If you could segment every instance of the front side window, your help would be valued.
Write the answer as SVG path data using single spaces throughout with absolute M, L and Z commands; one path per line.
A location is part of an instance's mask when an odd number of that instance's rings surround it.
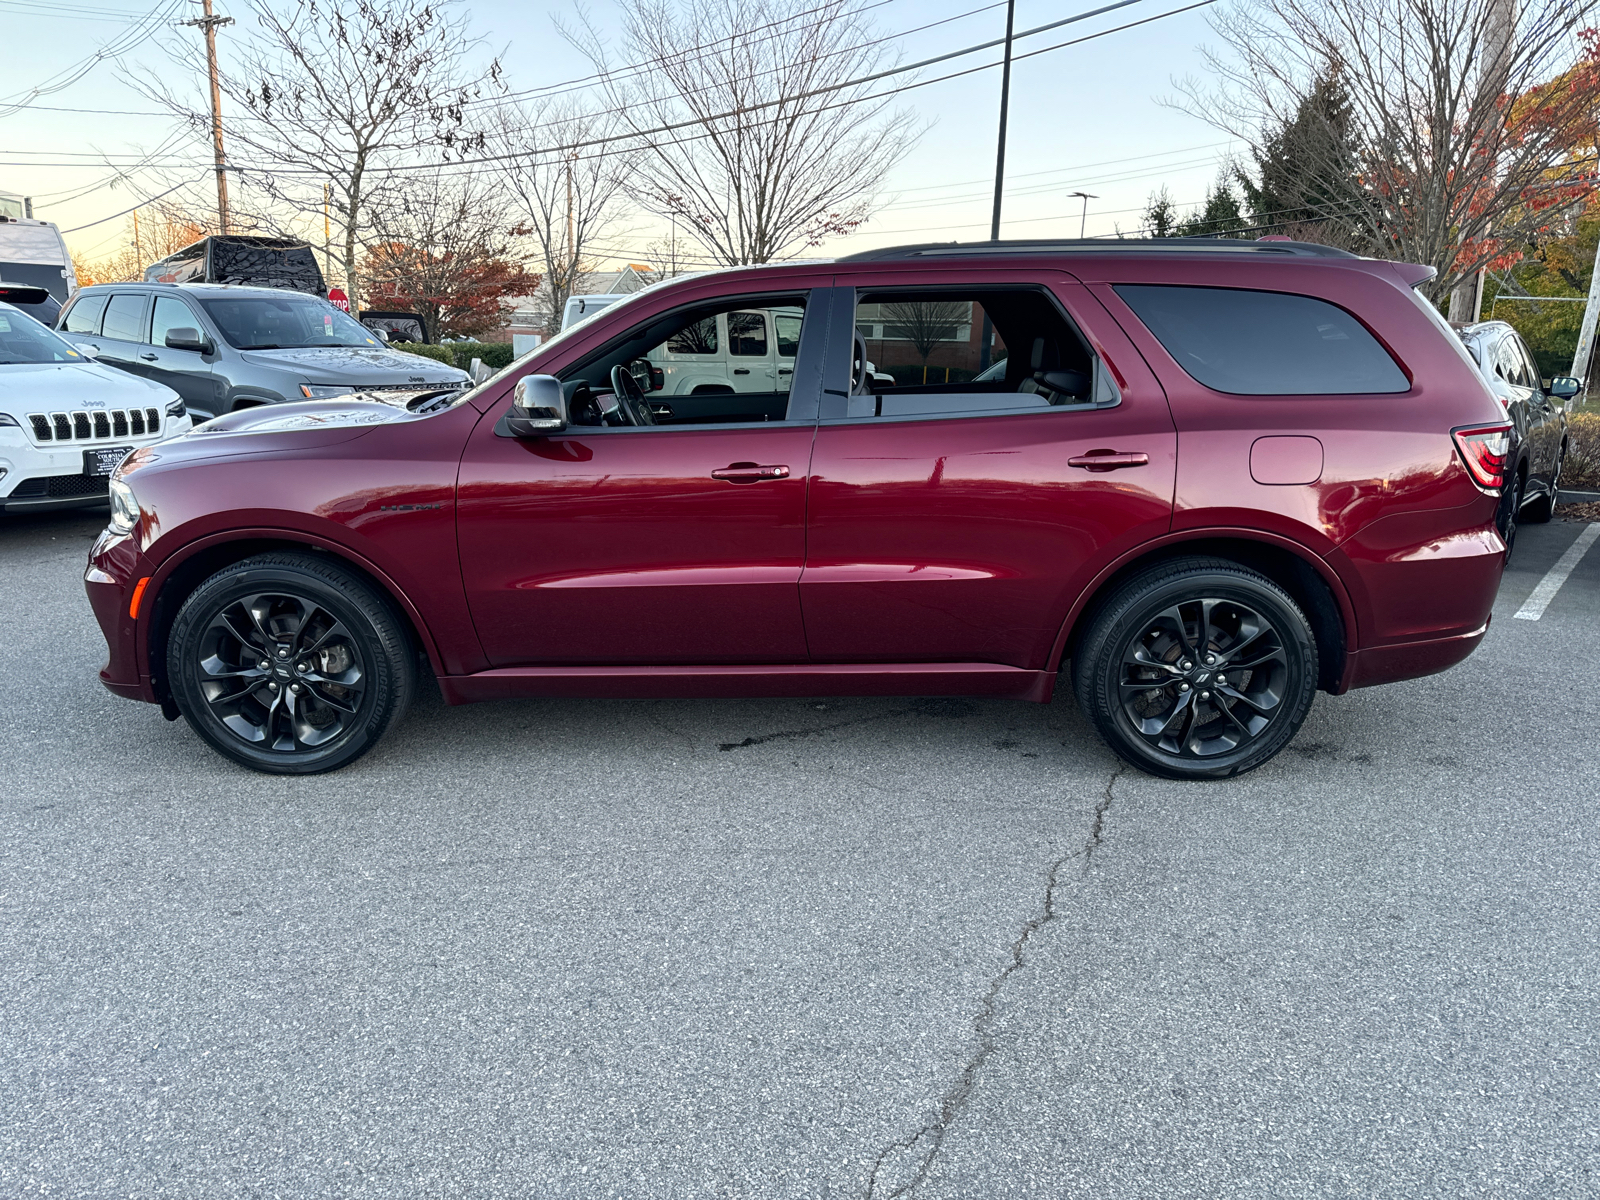
M 109 296 L 103 295 L 85 296 L 72 305 L 66 316 L 65 326 L 66 332 L 93 335 L 99 333 L 102 318 L 108 304 Z
M 165 346 L 167 334 L 174 329 L 181 328 L 200 329 L 200 323 L 185 303 L 170 297 L 159 296 L 155 299 L 150 342 L 157 346 Z
M 1113 288 L 1185 372 L 1201 384 L 1216 391 L 1240 395 L 1388 394 L 1409 391 L 1411 383 L 1390 355 L 1354 316 L 1333 304 L 1308 296 L 1277 292 L 1183 286 L 1121 284 Z
M 805 318 L 804 294 L 710 302 L 654 317 L 630 329 L 563 374 L 573 424 L 609 425 L 615 422 L 613 368 L 623 367 L 639 387 L 657 426 L 766 422 L 785 420 L 794 372 L 793 354 L 797 351 Z M 791 344 L 789 361 L 771 355 L 772 331 Z
M 123 293 L 112 296 L 105 313 L 102 328 L 102 337 L 130 341 L 143 341 L 143 319 L 145 307 L 145 296 L 141 294 L 130 294 Z
M 203 306 L 231 346 L 243 350 L 319 347 L 378 347 L 380 343 L 370 330 L 331 304 L 313 297 L 287 294 L 281 297 L 236 297 L 203 300 Z
M 852 418 L 966 415 L 1115 403 L 1118 394 L 1090 349 L 1048 292 L 1032 287 L 870 292 L 859 293 L 856 311 L 856 346 L 851 377 L 852 393 L 841 415 Z

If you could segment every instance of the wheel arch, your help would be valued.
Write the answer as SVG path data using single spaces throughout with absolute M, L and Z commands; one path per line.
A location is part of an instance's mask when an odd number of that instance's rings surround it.
M 392 602 L 404 623 L 415 647 L 425 652 L 436 676 L 444 674 L 440 652 L 425 622 L 406 594 L 379 568 L 347 548 L 312 535 L 287 530 L 257 529 L 231 532 L 195 541 L 164 561 L 150 581 L 153 599 L 146 618 L 140 621 L 142 643 L 138 660 L 146 665 L 157 698 L 165 709 L 174 703 L 164 674 L 168 635 L 181 604 L 202 581 L 236 563 L 267 552 L 313 552 L 338 561 Z
M 1187 531 L 1131 553 L 1105 567 L 1076 600 L 1059 633 L 1050 661 L 1060 665 L 1074 654 L 1077 639 L 1088 626 L 1099 604 L 1130 576 L 1164 561 L 1196 555 L 1224 558 L 1259 572 L 1283 588 L 1302 608 L 1315 635 L 1318 652 L 1318 688 L 1337 695 L 1348 688 L 1348 668 L 1356 641 L 1355 610 L 1341 581 L 1328 564 L 1295 543 L 1256 531 L 1216 529 Z

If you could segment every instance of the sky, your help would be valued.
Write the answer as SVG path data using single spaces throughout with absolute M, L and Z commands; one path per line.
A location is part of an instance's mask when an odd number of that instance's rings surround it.
M 192 39 L 193 85 L 202 82 L 205 60 L 200 33 L 176 24 L 201 9 L 191 0 L 0 0 L 0 21 L 12 54 L 0 96 L 0 192 L 32 195 L 36 217 L 57 223 L 79 259 L 96 260 L 129 244 L 126 211 L 168 185 L 149 171 L 115 183 L 108 162 L 129 163 L 156 150 L 183 175 L 209 179 L 209 143 L 177 131 L 125 78 L 127 65 L 147 64 L 183 84 L 182 69 L 152 47 L 155 37 Z M 1179 206 L 1200 204 L 1226 156 L 1244 148 L 1204 122 L 1168 105 L 1177 78 L 1205 76 L 1199 47 L 1215 43 L 1202 8 L 1015 62 L 1013 66 L 1002 237 L 1099 236 L 1137 229 L 1150 192 L 1164 184 Z M 883 175 L 881 209 L 858 230 L 807 253 L 824 256 L 907 242 L 986 239 L 992 203 L 1000 84 L 998 67 L 918 88 L 898 98 L 926 129 L 913 153 Z M 587 76 L 588 63 L 560 37 L 555 22 L 574 16 L 573 2 L 540 8 L 511 0 L 473 0 L 459 9 L 488 54 L 500 52 L 513 91 Z M 903 62 L 911 62 L 1004 35 L 1006 9 L 990 0 L 868 0 L 880 35 L 903 34 L 894 44 Z M 1181 8 L 1187 0 L 1138 0 L 1121 10 L 1015 43 L 1018 54 Z M 606 239 L 608 265 L 648 260 L 644 248 L 662 232 L 647 218 Z M 1018 31 L 1097 7 L 1095 1 L 1016 0 Z M 251 18 L 246 0 L 215 0 L 216 11 L 241 22 L 218 33 L 223 64 Z M 925 70 L 923 79 L 999 59 L 998 49 Z M 591 0 L 588 13 L 602 32 L 615 29 L 615 10 L 607 0 Z M 36 97 L 32 90 L 81 73 L 69 86 Z M 1084 217 L 1079 191 L 1093 193 Z

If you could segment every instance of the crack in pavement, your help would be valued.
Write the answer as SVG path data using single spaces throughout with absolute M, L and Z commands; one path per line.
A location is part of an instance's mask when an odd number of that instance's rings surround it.
M 1025 965 L 1025 951 L 1033 935 L 1056 918 L 1055 893 L 1062 869 L 1074 859 L 1082 859 L 1080 875 L 1087 875 L 1103 837 L 1105 816 L 1112 802 L 1114 785 L 1128 767 L 1120 762 L 1109 778 L 1093 812 L 1089 833 L 1081 847 L 1056 859 L 1048 868 L 1042 911 L 1027 922 L 1011 946 L 1008 965 L 992 980 L 972 1024 L 978 1044 L 954 1083 L 944 1094 L 937 1117 L 908 1138 L 889 1143 L 876 1157 L 866 1184 L 863 1200 L 889 1200 L 908 1195 L 928 1177 L 948 1132 L 968 1102 L 983 1066 L 997 1047 L 992 1031 L 999 995 L 1010 976 Z M 904 1158 L 920 1152 L 920 1158 L 912 1158 L 915 1168 L 907 1182 L 895 1186 L 879 1179 L 891 1157 Z
M 719 743 L 719 750 L 723 752 L 760 745 L 771 741 L 804 738 L 854 726 L 913 714 L 961 718 L 971 715 L 975 710 L 972 705 L 959 701 L 943 701 L 932 699 L 920 702 L 910 707 L 891 710 L 886 712 L 807 729 L 777 731 L 769 734 L 749 737 L 739 742 Z

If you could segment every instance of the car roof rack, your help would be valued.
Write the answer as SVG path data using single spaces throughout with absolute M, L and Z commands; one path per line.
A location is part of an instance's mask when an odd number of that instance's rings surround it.
M 1156 239 L 1030 239 L 961 243 L 955 242 L 914 244 L 863 251 L 841 257 L 837 262 L 855 262 L 934 257 L 976 257 L 992 255 L 1230 253 L 1353 259 L 1361 257 L 1350 252 L 1324 245 L 1286 240 L 1255 241 L 1221 238 L 1187 237 Z

